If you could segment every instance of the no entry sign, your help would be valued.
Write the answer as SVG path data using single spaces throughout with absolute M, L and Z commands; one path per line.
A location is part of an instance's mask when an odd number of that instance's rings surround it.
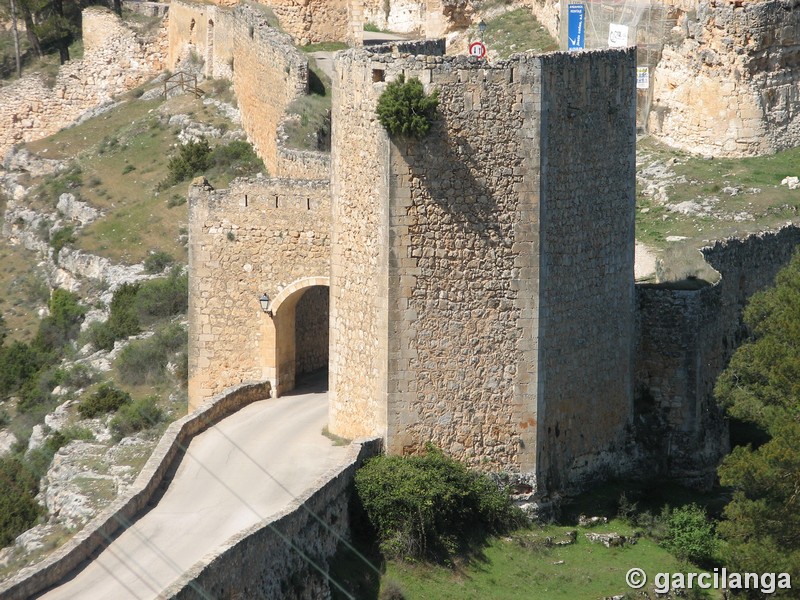
M 479 58 L 483 58 L 486 54 L 487 49 L 485 45 L 481 41 L 477 41 L 469 44 L 469 55 Z

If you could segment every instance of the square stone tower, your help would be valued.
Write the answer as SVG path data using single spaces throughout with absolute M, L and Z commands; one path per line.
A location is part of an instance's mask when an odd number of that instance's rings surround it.
M 539 493 L 572 488 L 624 468 L 621 451 L 632 416 L 634 335 L 635 55 L 633 50 L 518 55 L 492 64 L 469 57 L 444 57 L 441 44 L 429 43 L 344 52 L 337 55 L 333 94 L 330 428 L 346 437 L 382 434 L 391 453 L 415 453 L 429 441 L 480 469 L 513 473 L 534 480 Z M 390 139 L 376 118 L 376 103 L 387 84 L 401 74 L 421 79 L 427 91 L 439 90 L 439 117 L 426 139 L 415 141 Z

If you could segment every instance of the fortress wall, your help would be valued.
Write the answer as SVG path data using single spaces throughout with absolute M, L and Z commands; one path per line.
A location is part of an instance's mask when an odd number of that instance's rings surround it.
M 227 190 L 214 190 L 200 180 L 193 183 L 189 193 L 189 267 L 191 275 L 189 293 L 189 393 L 191 409 L 223 389 L 242 382 L 270 379 L 272 374 L 265 371 L 265 357 L 270 350 L 272 322 L 259 306 L 259 298 L 265 291 L 273 300 L 284 287 L 301 278 L 328 275 L 330 256 L 330 200 L 327 182 L 299 182 L 275 179 L 255 179 L 235 180 Z
M 539 58 L 529 56 L 492 66 L 466 58 L 419 57 L 400 60 L 387 59 L 387 79 L 405 71 L 406 76 L 417 76 L 440 94 L 439 116 L 430 134 L 418 142 L 398 141 L 392 145 L 390 190 L 389 321 L 389 405 L 387 450 L 397 453 L 419 452 L 428 440 L 471 466 L 486 470 L 519 472 L 523 461 L 534 467 L 535 444 L 523 446 L 521 435 L 523 415 L 535 422 L 535 391 L 522 382 L 536 372 L 536 326 L 531 299 L 538 282 L 536 251 L 532 244 L 538 213 L 538 114 Z
M 778 0 L 758 0 L 750 2 L 710 2 L 705 0 L 699 3 L 695 18 L 684 14 L 685 32 L 680 43 L 667 45 L 653 76 L 653 102 L 649 122 L 650 131 L 669 144 L 692 152 L 722 156 L 741 156 L 767 154 L 800 144 L 800 115 L 795 107 L 800 97 L 800 7 Z
M 0 158 L 13 144 L 40 139 L 74 123 L 84 112 L 112 100 L 116 96 L 145 82 L 165 67 L 167 45 L 163 27 L 151 39 L 141 39 L 112 12 L 101 7 L 90 7 L 83 11 L 84 58 L 63 64 L 52 84 L 39 74 L 32 74 L 0 89 Z
M 626 429 L 631 420 L 634 337 L 634 297 L 635 113 L 635 49 L 623 51 L 596 51 L 581 53 L 555 53 L 542 56 L 541 204 L 539 342 L 539 492 L 581 487 L 585 482 L 625 468 L 620 460 Z
M 243 126 L 249 139 L 273 176 L 285 176 L 277 167 L 277 145 L 276 132 L 288 106 L 300 94 L 306 94 L 308 85 L 308 61 L 293 45 L 289 36 L 269 27 L 264 17 L 253 9 L 239 5 L 234 11 L 236 28 L 233 33 L 235 48 L 233 82 L 241 114 Z
M 735 350 L 747 337 L 741 316 L 743 308 L 752 294 L 771 285 L 778 270 L 788 262 L 800 241 L 800 228 L 789 226 L 778 231 L 752 235 L 746 238 L 724 240 L 702 250 L 708 262 L 721 273 L 721 279 L 716 285 L 696 291 L 669 290 L 647 285 L 637 286 L 639 329 L 639 346 L 636 363 L 637 417 L 651 422 L 650 446 L 645 448 L 665 472 L 692 481 L 713 481 L 717 461 L 727 450 L 727 427 L 713 397 L 713 386 Z

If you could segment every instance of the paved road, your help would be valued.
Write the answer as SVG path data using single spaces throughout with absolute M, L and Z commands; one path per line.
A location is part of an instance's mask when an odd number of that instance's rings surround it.
M 364 41 L 365 45 L 373 45 L 392 41 L 414 39 L 414 37 L 407 34 L 396 34 L 381 32 L 370 32 L 364 31 Z M 319 67 L 331 78 L 333 78 L 333 57 L 336 52 L 328 51 L 316 51 L 309 54 L 315 58 Z
M 40 597 L 49 599 L 116 600 L 153 598 L 199 559 L 234 534 L 283 508 L 291 497 L 275 480 L 287 488 L 292 495 L 299 495 L 328 469 L 344 461 L 346 447 L 336 447 L 320 433 L 327 420 L 327 391 L 318 383 L 281 398 L 256 402 L 227 418 L 192 441 L 174 479 L 158 504 L 118 538 L 91 563 L 71 580 Z

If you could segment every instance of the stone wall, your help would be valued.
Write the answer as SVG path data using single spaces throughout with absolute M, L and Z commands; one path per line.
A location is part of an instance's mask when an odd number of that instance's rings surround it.
M 299 300 L 296 307 L 296 364 L 295 371 L 296 375 L 313 372 L 328 366 L 329 335 L 329 287 L 317 286 L 308 289 Z
M 61 67 L 54 81 L 46 81 L 41 74 L 33 74 L 0 89 L 0 158 L 14 144 L 46 137 L 74 123 L 82 114 L 147 81 L 164 68 L 167 48 L 165 29 L 161 29 L 151 38 L 141 38 L 108 9 L 91 7 L 84 10 L 82 15 L 84 52 L 83 59 L 69 61 Z
M 328 574 L 328 563 L 336 551 L 338 544 L 351 539 L 349 506 L 355 472 L 362 462 L 380 452 L 380 439 L 351 443 L 347 464 L 325 474 L 300 497 L 268 521 L 256 525 L 229 540 L 227 544 L 192 567 L 163 593 L 163 597 L 178 600 L 191 600 L 209 598 L 229 598 L 307 600 L 325 600 L 331 598 L 332 581 Z
M 706 0 L 699 2 L 696 12 L 683 13 L 679 21 L 682 30 L 679 41 L 667 45 L 653 76 L 653 103 L 649 120 L 650 131 L 669 144 L 692 152 L 721 156 L 739 156 L 765 154 L 793 147 L 800 143 L 800 115 L 795 107 L 800 96 L 800 6 L 781 0 L 758 0 L 750 2 L 714 2 Z
M 271 7 L 280 23 L 281 29 L 289 34 L 301 45 L 330 41 L 343 41 L 347 39 L 348 29 L 348 5 L 350 0 L 270 0 L 267 4 Z
M 622 469 L 625 428 L 631 422 L 634 333 L 634 267 L 635 93 L 635 50 L 623 53 L 591 52 L 584 54 L 558 53 L 542 56 L 541 195 L 539 249 L 539 390 L 539 471 L 546 479 L 546 488 L 563 489 L 603 473 Z
M 752 294 L 772 284 L 777 271 L 788 263 L 800 240 L 800 228 L 789 226 L 778 231 L 752 235 L 746 238 L 724 240 L 702 250 L 707 262 L 721 274 L 719 282 L 712 286 L 693 291 L 661 289 L 657 286 L 637 285 L 639 328 L 639 349 L 636 363 L 637 421 L 645 424 L 649 433 L 643 447 L 652 465 L 663 473 L 694 483 L 708 484 L 713 482 L 717 462 L 728 449 L 727 426 L 712 394 L 716 379 L 747 334 L 742 319 L 742 310 Z
M 272 319 L 262 311 L 258 300 L 265 291 L 274 300 L 289 285 L 304 278 L 318 276 L 327 278 L 330 259 L 330 201 L 327 182 L 302 182 L 273 179 L 234 180 L 228 190 L 214 190 L 201 179 L 189 189 L 189 263 L 190 275 L 189 298 L 189 389 L 190 409 L 195 407 L 223 389 L 242 382 L 270 380 L 276 395 L 293 385 L 294 357 L 294 306 L 286 306 L 286 315 L 277 314 Z M 282 359 L 291 363 L 291 381 L 279 382 L 276 378 L 276 325 L 279 316 L 291 325 L 289 354 Z
M 429 440 L 477 468 L 538 474 L 542 489 L 572 482 L 571 468 L 580 480 L 605 467 L 618 446 L 631 411 L 633 323 L 634 52 L 628 51 L 522 56 L 488 65 L 467 57 L 409 56 L 410 48 L 342 52 L 336 62 L 332 183 L 334 233 L 331 275 L 331 430 L 343 435 L 384 434 L 390 453 L 416 452 Z M 385 85 L 400 73 L 421 78 L 427 89 L 440 91 L 439 116 L 430 135 L 418 142 L 390 141 L 374 119 L 374 106 Z M 425 50 L 443 51 L 431 44 Z
M 152 499 L 163 492 L 162 485 L 176 467 L 192 438 L 248 404 L 270 397 L 270 385 L 261 383 L 230 389 L 215 397 L 194 412 L 171 424 L 167 429 L 134 483 L 127 491 L 65 544 L 40 563 L 22 570 L 17 576 L 0 586 L 0 595 L 6 600 L 23 600 L 33 597 L 64 579 L 83 563 L 93 558 L 120 529 L 148 507 Z

